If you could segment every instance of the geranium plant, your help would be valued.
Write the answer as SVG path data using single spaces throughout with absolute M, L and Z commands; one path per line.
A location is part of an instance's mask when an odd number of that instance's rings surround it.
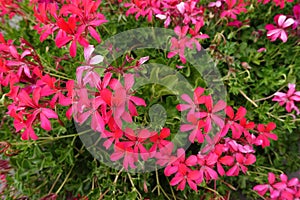
M 66 199 L 226 199 L 300 199 L 299 171 L 300 165 L 298 124 L 300 93 L 299 88 L 300 52 L 299 43 L 300 3 L 292 0 L 257 1 L 235 0 L 204 1 L 194 0 L 31 0 L 19 1 L 13 0 L 0 0 L 0 104 L 1 108 L 0 134 L 0 194 L 2 199 L 39 199 L 43 200 Z M 151 47 L 163 43 L 164 48 L 144 48 L 141 38 Z M 125 32 L 129 33 L 119 41 L 113 41 L 114 36 Z M 170 35 L 156 34 L 155 29 L 170 31 Z M 196 60 L 204 55 L 210 56 L 210 62 Z M 130 35 L 128 30 L 138 30 L 138 34 Z M 131 46 L 126 46 L 128 41 L 133 38 Z

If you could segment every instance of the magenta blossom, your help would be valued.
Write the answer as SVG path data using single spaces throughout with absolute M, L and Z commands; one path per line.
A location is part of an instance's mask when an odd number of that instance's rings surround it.
M 299 108 L 296 106 L 294 102 L 296 101 L 300 101 L 300 91 L 296 91 L 295 86 L 296 88 L 295 84 L 288 84 L 289 91 L 288 89 L 287 93 L 280 92 L 276 92 L 273 99 L 271 100 L 276 101 L 278 101 L 280 106 L 286 105 L 285 107 L 287 112 L 292 112 L 290 111 L 295 110 L 297 113 L 297 115 L 300 114 Z
M 294 18 L 294 22 L 293 29 L 296 29 L 300 24 L 300 4 L 296 5 L 293 7 Z
M 208 7 L 217 7 L 217 8 L 221 7 L 223 3 L 222 0 L 218 0 L 214 2 L 210 2 L 208 5 Z
M 263 184 L 257 185 L 252 189 L 255 190 L 255 191 L 262 196 L 266 196 L 266 194 L 269 190 L 270 194 L 269 192 L 270 199 L 274 200 L 281 199 L 288 200 L 292 200 L 299 199 L 299 192 L 300 186 L 298 178 L 293 178 L 289 180 L 288 181 L 288 177 L 284 174 L 279 175 L 280 181 L 277 180 L 275 174 L 269 172 L 268 177 L 268 184 Z
M 279 37 L 284 43 L 286 42 L 288 38 L 286 30 L 289 27 L 294 24 L 294 20 L 292 18 L 288 18 L 284 15 L 280 14 L 274 17 L 274 20 L 277 26 L 275 26 L 272 24 L 267 24 L 265 28 L 266 28 L 267 31 L 268 29 L 267 36 L 272 42 L 278 39 Z

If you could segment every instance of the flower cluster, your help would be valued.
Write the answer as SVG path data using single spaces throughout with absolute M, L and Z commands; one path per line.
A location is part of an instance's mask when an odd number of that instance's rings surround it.
M 171 51 L 168 55 L 168 58 L 174 57 L 175 55 L 179 55 L 181 62 L 185 64 L 186 60 L 184 53 L 186 48 L 194 49 L 194 44 L 199 52 L 201 48 L 199 41 L 210 37 L 206 34 L 202 34 L 200 29 L 204 26 L 204 7 L 199 5 L 197 0 L 182 1 L 178 0 L 172 1 L 174 0 L 156 1 L 158 0 L 150 1 L 147 0 L 143 1 L 132 1 L 129 3 L 125 3 L 124 6 L 129 8 L 126 13 L 127 16 L 135 14 L 137 20 L 140 16 L 145 17 L 147 16 L 148 21 L 151 22 L 154 15 L 157 19 L 164 20 L 164 25 L 166 28 L 170 26 L 174 27 L 175 25 L 174 31 L 178 38 L 172 36 L 171 43 Z
M 144 153 L 145 149 L 144 146 L 145 140 L 150 137 L 149 132 L 141 130 L 136 132 L 131 129 L 122 130 L 123 120 L 128 123 L 132 123 L 132 117 L 138 115 L 136 108 L 136 106 L 147 106 L 144 100 L 133 95 L 131 89 L 134 83 L 134 74 L 123 74 L 124 80 L 124 85 L 117 79 L 112 77 L 113 73 L 111 72 L 122 73 L 129 69 L 136 69 L 149 59 L 146 57 L 142 58 L 133 65 L 128 67 L 122 66 L 118 68 L 111 66 L 107 68 L 107 71 L 103 77 L 100 77 L 96 70 L 102 67 L 96 65 L 103 61 L 103 57 L 99 55 L 93 56 L 94 47 L 90 45 L 84 49 L 85 65 L 78 67 L 76 72 L 77 82 L 74 88 L 73 95 L 72 110 L 75 121 L 81 125 L 88 122 L 88 119 L 91 118 L 90 125 L 93 130 L 101 133 L 101 138 L 105 139 L 104 145 L 107 150 L 114 142 L 115 153 L 111 157 L 113 161 L 124 156 L 124 166 L 127 170 L 129 164 L 133 169 L 134 165 L 133 163 L 135 158 L 131 155 L 134 153 Z M 132 63 L 133 59 L 127 56 L 127 63 Z M 146 159 L 148 156 L 146 155 L 142 158 Z M 109 130 L 104 128 L 108 126 Z
M 19 5 L 19 2 L 15 0 L 0 0 L 0 20 L 3 24 L 5 21 L 5 16 L 8 16 L 10 20 L 11 19 L 17 14 L 20 15 L 24 15 L 24 14 L 21 9 Z
M 237 176 L 248 171 L 246 170 L 257 161 L 255 147 L 265 148 L 271 145 L 271 140 L 277 140 L 278 136 L 273 132 L 277 126 L 273 121 L 266 124 L 255 123 L 246 118 L 247 110 L 243 107 L 234 108 L 228 105 L 222 100 L 216 101 L 203 87 L 197 87 L 193 92 L 193 97 L 186 94 L 181 95 L 182 102 L 175 107 L 185 117 L 177 133 L 172 133 L 171 129 L 164 127 L 158 131 L 143 128 L 135 129 L 130 126 L 139 114 L 137 109 L 148 106 L 144 99 L 135 95 L 134 87 L 135 81 L 134 71 L 139 70 L 142 64 L 149 60 L 149 56 L 135 59 L 127 55 L 122 65 L 104 67 L 101 63 L 107 63 L 103 56 L 95 54 L 95 49 L 91 41 L 102 42 L 97 28 L 108 21 L 101 12 L 101 0 L 31 0 L 36 23 L 34 29 L 39 33 L 41 42 L 53 36 L 56 47 L 61 48 L 69 45 L 69 52 L 72 57 L 76 57 L 78 44 L 84 48 L 84 65 L 77 67 L 75 81 L 46 73 L 48 67 L 42 61 L 34 47 L 24 39 L 20 39 L 20 43 L 12 40 L 6 40 L 0 32 L 0 89 L 5 88 L 1 102 L 7 96 L 9 101 L 3 101 L 8 110 L 7 114 L 13 118 L 13 125 L 23 140 L 37 140 L 41 130 L 52 131 L 53 121 L 64 127 L 58 108 L 64 106 L 66 119 L 72 119 L 80 125 L 86 125 L 99 134 L 103 147 L 111 152 L 110 157 L 111 161 L 120 161 L 125 170 L 134 169 L 142 162 L 150 161 L 164 168 L 164 175 L 171 178 L 170 184 L 183 191 L 187 186 L 196 191 L 201 183 L 216 180 L 223 176 Z M 156 19 L 161 20 L 165 28 L 172 27 L 176 35 L 170 39 L 171 45 L 166 58 L 172 58 L 178 55 L 181 63 L 186 64 L 186 49 L 202 50 L 201 41 L 210 37 L 200 31 L 205 25 L 211 23 L 206 19 L 221 18 L 216 24 L 224 22 L 229 26 L 240 27 L 246 23 L 241 21 L 240 14 L 248 12 L 247 6 L 252 3 L 242 0 L 217 0 L 201 6 L 199 0 L 130 0 L 118 5 L 126 8 L 126 16 L 135 15 L 136 20 L 143 16 L 149 23 Z M 263 196 L 268 193 L 271 199 L 300 199 L 300 185 L 297 178 L 289 180 L 283 173 L 278 180 L 273 173 L 269 173 L 269 183 L 255 186 L 254 190 Z M 273 42 L 279 39 L 285 43 L 288 39 L 288 34 L 299 34 L 300 14 L 300 4 L 293 7 L 294 16 L 279 14 L 274 17 L 275 24 L 266 24 L 267 38 Z M 300 91 L 296 91 L 296 84 L 288 84 L 288 92 L 276 92 L 273 99 L 290 112 L 295 111 L 299 115 L 300 111 L 296 104 L 300 99 Z M 17 0 L 0 0 L 0 18 L 3 22 L 6 16 L 23 15 Z M 193 155 L 170 140 L 176 134 L 186 138 L 198 152 Z M 0 173 L 0 180 L 3 184 L 0 188 L 0 194 L 6 185 L 6 173 Z M 10 169 L 7 161 L 0 160 L 0 172 Z M 293 0 L 272 0 L 276 5 L 284 8 L 286 2 L 293 2 Z M 44 199 L 57 199 L 59 194 L 47 194 Z M 55 64 L 59 69 L 59 62 L 65 58 L 61 56 Z M 265 4 L 271 0 L 257 0 Z M 264 52 L 266 48 L 260 48 L 257 52 Z M 247 68 L 248 63 L 242 62 L 243 67 Z M 5 149 L 5 156 L 10 155 Z
M 273 4 L 274 2 L 276 6 L 280 6 L 280 7 L 282 10 L 285 6 L 285 2 L 294 2 L 294 0 L 273 0 Z M 258 0 L 258 2 L 260 2 L 264 4 L 266 4 L 270 2 L 272 0 Z
M 226 25 L 231 26 L 239 27 L 243 25 L 243 23 L 237 19 L 237 16 L 242 13 L 246 13 L 247 11 L 247 7 L 246 9 L 247 4 L 246 2 L 242 0 L 238 1 L 234 0 L 220 0 L 213 2 L 209 3 L 208 7 L 213 10 L 215 14 L 216 13 L 220 15 L 221 19 L 223 19 L 232 20 Z
M 175 175 L 169 184 L 174 185 L 178 185 L 178 190 L 184 190 L 186 182 L 193 190 L 197 190 L 197 185 L 204 181 L 216 180 L 220 176 L 238 176 L 241 170 L 244 174 L 248 170 L 247 166 L 252 165 L 256 160 L 254 146 L 259 146 L 266 147 L 270 145 L 270 139 L 277 140 L 277 135 L 271 132 L 277 127 L 272 121 L 266 125 L 260 124 L 256 125 L 245 118 L 247 110 L 241 106 L 234 115 L 233 107 L 228 106 L 221 100 L 214 105 L 212 100 L 212 96 L 202 94 L 205 92 L 203 88 L 198 87 L 194 92 L 193 99 L 184 93 L 181 98 L 189 104 L 179 104 L 176 108 L 180 111 L 188 112 L 186 116 L 187 123 L 180 126 L 181 132 L 188 132 L 188 138 L 191 143 L 196 142 L 202 144 L 205 140 L 206 144 L 196 155 L 191 155 L 186 158 L 186 152 L 182 149 L 178 149 L 176 156 L 169 154 L 170 160 L 166 164 L 167 166 L 164 171 L 166 176 Z M 220 131 L 212 135 L 210 134 L 214 127 L 218 127 Z M 220 111 L 225 111 L 227 117 L 222 117 Z M 161 163 L 158 157 L 158 163 Z M 202 106 L 206 107 L 204 110 Z
M 38 138 L 34 130 L 34 125 L 40 123 L 41 128 L 48 131 L 52 129 L 49 119 L 58 119 L 58 115 L 54 112 L 57 103 L 64 106 L 67 106 L 71 104 L 72 81 L 64 82 L 48 75 L 49 74 L 44 75 L 42 70 L 44 69 L 39 57 L 32 46 L 25 40 L 21 38 L 21 44 L 18 46 L 13 44 L 12 40 L 5 41 L 1 34 L 0 37 L 0 51 L 2 56 L 0 60 L 0 84 L 10 88 L 10 91 L 5 95 L 13 101 L 8 107 L 8 114 L 14 118 L 14 126 L 17 132 L 22 131 L 22 139 L 26 140 L 30 138 L 36 140 Z M 61 84 L 66 84 L 66 87 L 62 87 Z M 66 96 L 62 93 L 67 93 L 67 96 Z
M 296 91 L 296 86 L 297 85 L 289 83 L 291 84 L 288 84 L 288 88 L 289 88 L 287 92 L 286 93 L 282 92 L 277 92 L 274 94 L 274 98 L 271 100 L 279 102 L 280 107 L 285 105 L 285 108 L 287 112 L 293 112 L 291 111 L 295 110 L 298 116 L 300 113 L 299 109 L 295 104 L 295 102 L 299 102 L 300 100 L 300 91 Z
M 273 122 L 265 125 L 248 121 L 245 117 L 247 111 L 244 107 L 240 107 L 235 114 L 232 107 L 228 106 L 221 100 L 214 105 L 212 95 L 204 95 L 205 89 L 200 87 L 196 88 L 193 97 L 183 94 L 182 98 L 186 103 L 178 104 L 177 109 L 186 114 L 186 122 L 180 126 L 180 134 L 185 134 L 191 143 L 208 143 L 195 155 L 187 156 L 183 148 L 176 149 L 172 141 L 168 139 L 171 134 L 170 129 L 164 128 L 159 132 L 143 128 L 135 130 L 124 125 L 131 123 L 134 116 L 138 116 L 136 106 L 146 106 L 146 102 L 142 98 L 134 96 L 132 89 L 134 82 L 134 74 L 126 73 L 126 69 L 137 69 L 150 58 L 144 57 L 139 59 L 136 64 L 132 65 L 133 58 L 126 56 L 126 62 L 131 65 L 125 68 L 125 62 L 121 67 L 115 68 L 111 66 L 107 68 L 102 78 L 96 71 L 100 68 L 105 68 L 99 65 L 105 59 L 101 56 L 93 54 L 95 48 L 91 45 L 84 49 L 85 65 L 78 67 L 76 72 L 77 82 L 74 87 L 72 109 L 75 121 L 81 125 L 87 123 L 94 131 L 99 132 L 105 148 L 114 150 L 110 157 L 111 161 L 121 161 L 126 170 L 136 168 L 139 160 L 146 161 L 153 158 L 157 164 L 165 168 L 164 172 L 167 177 L 175 174 L 170 183 L 173 186 L 178 185 L 178 189 L 183 190 L 187 182 L 192 190 L 197 190 L 197 185 L 204 181 L 216 180 L 220 176 L 238 176 L 241 172 L 246 173 L 248 166 L 256 162 L 254 146 L 260 146 L 264 148 L 270 145 L 270 139 L 277 140 L 277 135 L 271 132 L 277 127 Z M 117 72 L 122 74 L 123 83 L 112 75 Z M 211 137 L 216 127 L 219 131 Z M 221 115 L 224 111 L 227 117 Z
M 107 22 L 104 15 L 98 12 L 98 9 L 102 1 L 84 0 L 77 1 L 73 0 L 64 1 L 64 2 L 62 5 L 56 2 L 47 2 L 37 3 L 34 8 L 34 15 L 39 23 L 34 27 L 37 31 L 41 35 L 39 40 L 44 41 L 49 35 L 56 34 L 55 38 L 55 42 L 56 46 L 60 48 L 70 43 L 70 47 L 69 50 L 72 57 L 76 57 L 77 43 L 86 48 L 89 44 L 88 33 L 93 38 L 99 43 L 101 42 L 101 38 L 99 34 L 95 28 Z
M 288 175 L 282 174 L 278 177 L 274 176 L 276 175 L 272 173 L 268 173 L 268 184 L 265 184 L 257 185 L 252 189 L 258 192 L 261 196 L 266 196 L 270 197 L 271 200 L 291 200 L 300 199 L 300 184 L 298 178 L 293 178 L 289 180 L 287 176 Z M 268 191 L 268 196 L 267 194 Z

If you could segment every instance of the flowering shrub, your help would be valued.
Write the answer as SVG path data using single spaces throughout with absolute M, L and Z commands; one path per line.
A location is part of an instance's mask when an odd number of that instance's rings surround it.
M 299 45 L 300 4 L 291 0 L 258 1 L 232 0 L 203 1 L 193 0 L 121 0 L 117 1 L 83 0 L 54 1 L 50 0 L 32 0 L 28 1 L 0 0 L 1 31 L 0 36 L 0 93 L 1 97 L 0 192 L 2 199 L 189 199 L 193 198 L 210 199 L 255 199 L 259 198 L 276 199 L 300 199 L 299 180 L 291 174 L 300 168 L 298 123 L 300 92 L 298 87 L 300 50 Z M 119 41 L 120 47 L 106 41 L 116 34 L 140 27 L 152 27 L 155 43 L 166 42 L 166 49 L 138 49 L 143 33 L 134 35 L 134 45 L 124 50 L 122 44 L 132 36 Z M 199 63 L 204 70 L 200 72 L 192 61 L 205 51 L 215 64 L 219 72 L 212 72 L 205 62 Z M 173 32 L 165 42 L 162 35 L 155 35 L 154 27 L 167 28 Z M 138 88 L 143 77 L 161 81 L 162 86 L 151 82 Z M 145 72 L 146 67 L 156 63 L 163 65 Z M 91 146 L 83 139 L 88 134 L 92 141 Z M 225 86 L 222 90 L 215 87 L 220 81 Z M 183 92 L 169 91 L 181 86 Z M 225 89 L 227 93 L 224 97 L 217 99 Z M 185 80 L 185 84 L 177 78 L 176 73 Z M 166 67 L 173 70 L 171 74 L 166 72 Z M 191 91 L 184 87 L 189 83 Z M 165 113 L 159 113 L 162 106 Z M 152 42 L 148 34 L 148 43 Z

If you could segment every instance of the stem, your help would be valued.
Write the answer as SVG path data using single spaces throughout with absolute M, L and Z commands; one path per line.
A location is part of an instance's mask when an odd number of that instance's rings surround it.
M 258 105 L 252 100 L 241 90 L 238 91 L 251 103 L 256 107 L 258 107 Z
M 168 200 L 171 200 L 168 195 L 161 186 L 158 186 L 159 189 L 160 187 L 162 192 Z M 176 200 L 176 197 L 175 198 Z
M 226 185 L 231 189 L 235 191 L 237 191 L 237 188 L 236 188 L 232 185 L 220 179 L 220 182 L 224 183 Z
M 175 199 L 173 200 L 176 200 L 176 197 L 173 190 L 172 186 L 169 184 L 173 198 Z M 169 180 L 168 181 L 169 183 Z
M 61 172 L 57 177 L 50 189 L 48 193 L 48 194 L 52 194 L 51 193 L 57 183 L 59 179 L 62 174 Z
M 251 174 L 255 174 L 263 176 L 267 176 L 267 174 L 266 173 L 262 173 L 251 171 L 248 170 L 247 173 Z
M 59 188 L 55 193 L 58 194 L 66 183 L 68 181 L 69 177 L 70 176 L 72 171 L 74 167 L 74 165 L 73 165 L 70 170 L 63 182 Z
M 72 79 L 64 76 L 63 76 L 51 73 L 47 73 L 50 75 L 55 77 L 64 79 L 69 80 L 70 80 Z
M 268 112 L 266 114 L 282 122 L 286 121 L 282 119 L 278 117 L 277 117 L 272 114 Z
M 160 186 L 158 172 L 156 167 L 156 178 L 157 184 L 158 188 L 157 186 L 158 196 L 160 196 Z
M 120 175 L 124 168 L 122 168 L 118 173 L 115 178 L 113 184 L 116 185 L 119 175 Z
M 275 93 L 280 91 L 287 86 L 283 86 L 273 94 L 267 97 L 266 97 L 259 99 L 254 100 L 254 102 L 257 102 L 265 100 L 272 98 L 275 94 Z
M 109 188 L 102 194 L 101 194 L 98 200 L 102 200 L 104 198 L 104 194 L 105 196 L 107 192 L 108 193 L 110 190 L 110 188 Z
M 87 130 L 76 134 L 65 135 L 54 137 L 39 137 L 39 139 L 46 140 L 53 140 L 51 141 L 55 140 L 64 139 L 62 138 L 76 137 L 84 134 L 90 131 L 91 130 Z
M 208 190 L 213 192 L 214 193 L 223 200 L 226 200 L 219 194 L 220 193 L 215 190 L 211 188 L 203 186 L 199 186 L 201 187 Z
M 142 196 L 135 186 L 134 184 L 131 176 L 130 173 L 127 173 L 129 179 L 133 188 L 138 194 L 140 199 L 143 199 Z
M 261 168 L 273 171 L 276 171 L 281 173 L 284 174 L 284 172 L 278 169 L 271 168 L 263 166 L 258 166 L 258 168 Z

